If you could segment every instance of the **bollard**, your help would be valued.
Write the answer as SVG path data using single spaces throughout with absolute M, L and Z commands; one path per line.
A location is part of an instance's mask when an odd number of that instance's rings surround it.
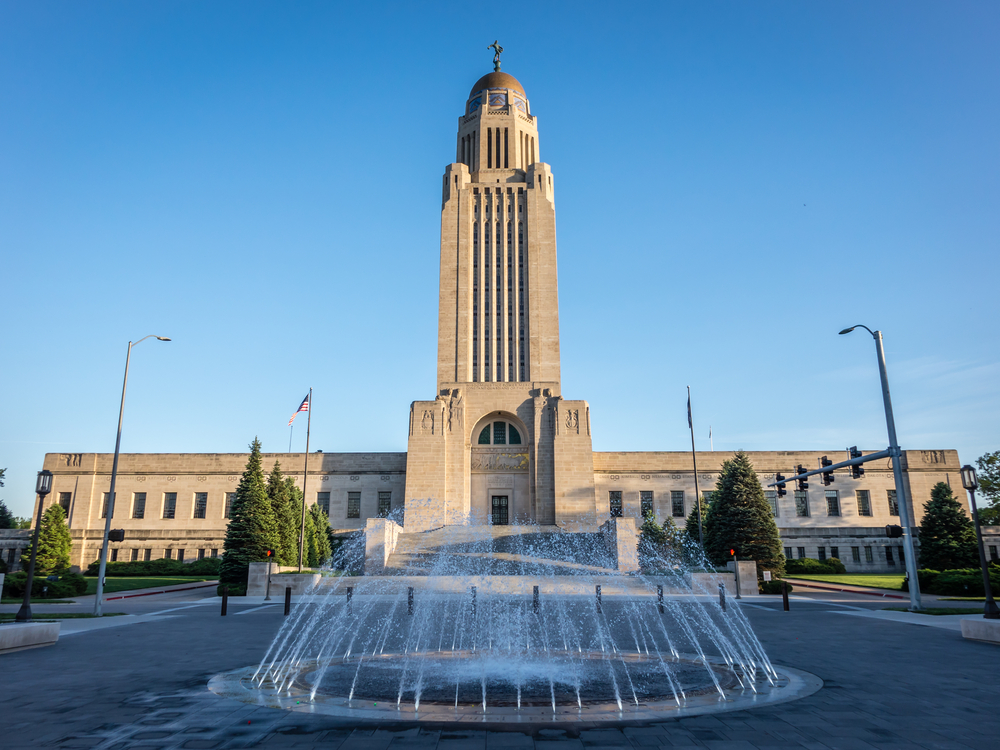
M 738 563 L 734 554 L 735 587 L 736 589 L 736 599 L 741 599 L 741 588 L 740 575 Z
M 598 613 L 602 613 L 601 590 L 601 585 L 595 585 L 596 601 L 596 608 Z
M 223 585 L 221 588 L 222 601 L 221 606 L 221 616 L 227 616 L 228 602 L 228 586 Z
M 284 615 L 286 616 L 290 614 L 291 602 L 291 587 L 286 586 L 285 590 L 284 607 Z
M 476 597 L 477 591 L 476 586 L 471 586 L 471 611 L 474 616 L 476 614 L 477 602 Z
M 408 608 L 407 615 L 413 615 L 414 595 L 414 591 L 413 587 L 408 587 Z
M 719 591 L 719 603 L 722 610 L 726 612 L 726 591 L 724 582 L 720 582 L 718 585 Z
M 536 615 L 539 611 L 540 606 L 539 591 L 539 586 L 533 586 L 533 611 Z
M 348 614 L 352 613 L 352 605 L 353 587 L 346 587 L 346 607 Z
M 783 578 L 781 582 L 782 586 L 782 591 L 783 611 L 789 611 L 788 584 Z
M 660 613 L 664 613 L 663 594 L 663 585 L 657 585 L 657 594 L 658 608 Z

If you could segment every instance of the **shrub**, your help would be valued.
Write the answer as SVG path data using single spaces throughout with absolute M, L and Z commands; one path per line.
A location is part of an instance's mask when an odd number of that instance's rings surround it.
M 217 588 L 217 596 L 222 596 L 222 590 L 224 586 L 228 586 L 228 596 L 245 596 L 247 586 L 244 584 L 220 584 Z
M 788 559 L 785 565 L 785 571 L 787 575 L 798 574 L 831 574 L 846 573 L 846 569 L 842 562 L 837 558 L 833 558 L 823 561 L 815 560 L 810 558 Z
M 205 558 L 191 563 L 184 563 L 171 559 L 162 559 L 146 561 L 124 562 L 109 562 L 106 566 L 106 577 L 155 577 L 178 576 L 218 576 L 221 562 L 218 558 Z M 86 576 L 97 576 L 99 572 L 99 561 L 94 561 L 87 567 Z
M 761 594 L 782 594 L 782 580 L 773 580 L 771 581 L 763 581 L 759 583 Z M 791 584 L 787 584 L 787 588 L 789 592 L 793 591 L 793 587 Z
M 930 584 L 940 575 L 939 571 L 927 569 L 921 569 L 917 571 L 919 586 L 921 592 L 930 593 Z M 909 591 L 909 581 L 905 577 L 900 587 L 901 591 Z
M 86 594 L 87 584 L 83 576 L 73 573 L 65 573 L 58 576 L 57 580 L 49 580 L 45 577 L 36 576 L 33 581 L 31 599 L 52 599 L 69 598 Z M 4 581 L 3 596 L 15 598 L 23 597 L 27 580 L 27 573 L 19 572 L 7 576 Z
M 985 595 L 981 570 L 975 568 L 942 571 L 924 570 L 918 570 L 918 578 L 921 592 L 938 595 L 951 596 L 965 596 L 976 597 Z M 991 589 L 994 594 L 1000 594 L 1000 567 L 991 566 L 989 570 Z M 908 583 L 905 579 L 900 589 L 908 591 Z

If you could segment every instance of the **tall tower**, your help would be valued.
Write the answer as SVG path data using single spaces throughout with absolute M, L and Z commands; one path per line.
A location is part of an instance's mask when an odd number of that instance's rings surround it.
M 442 186 L 437 395 L 435 401 L 417 401 L 411 406 L 406 489 L 406 531 L 453 524 L 530 522 L 546 524 L 576 522 L 594 513 L 594 489 L 588 405 L 561 399 L 554 182 L 550 166 L 540 161 L 538 125 L 523 86 L 516 78 L 500 71 L 496 58 L 496 69 L 474 83 L 458 122 L 455 162 L 446 166 Z

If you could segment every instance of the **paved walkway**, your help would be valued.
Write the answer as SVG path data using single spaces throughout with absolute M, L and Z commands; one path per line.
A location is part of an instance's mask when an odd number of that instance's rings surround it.
M 963 640 L 952 628 L 913 626 L 913 618 L 942 619 L 908 613 L 878 613 L 862 596 L 846 594 L 794 595 L 791 612 L 781 612 L 780 597 L 754 597 L 745 610 L 773 662 L 812 672 L 824 680 L 825 688 L 805 699 L 773 707 L 702 717 L 578 732 L 559 730 L 488 732 L 474 728 L 376 727 L 345 726 L 327 717 L 288 713 L 239 703 L 210 694 L 204 686 L 213 674 L 258 662 L 282 620 L 282 606 L 231 601 L 230 617 L 220 618 L 217 599 L 189 592 L 171 595 L 165 604 L 133 599 L 127 606 L 134 616 L 108 619 L 130 621 L 131 627 L 111 626 L 65 638 L 52 647 L 4 655 L 0 663 L 8 688 L 0 705 L 0 746 L 6 748 L 337 748 L 341 750 L 542 748 L 701 747 L 721 750 L 919 748 L 944 750 L 1000 747 L 1000 646 Z

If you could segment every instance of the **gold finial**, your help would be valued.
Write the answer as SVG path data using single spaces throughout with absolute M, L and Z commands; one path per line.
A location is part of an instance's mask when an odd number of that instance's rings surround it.
M 501 68 L 500 56 L 503 51 L 503 47 L 499 45 L 498 40 L 495 40 L 492 44 L 488 46 L 488 49 L 494 49 L 495 51 L 493 62 L 494 62 L 494 72 L 500 72 Z

